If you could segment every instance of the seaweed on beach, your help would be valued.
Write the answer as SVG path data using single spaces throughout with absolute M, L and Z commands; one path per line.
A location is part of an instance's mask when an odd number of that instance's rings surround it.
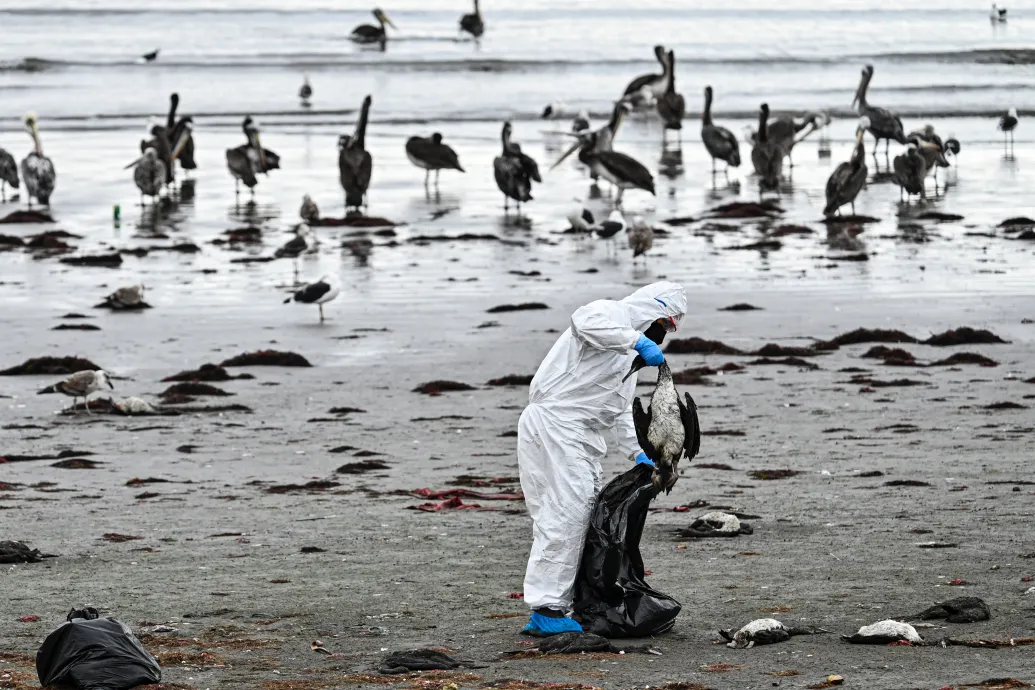
M 976 329 L 969 327 L 961 327 L 943 332 L 932 336 L 923 342 L 924 344 L 937 347 L 978 344 L 1004 344 L 1008 342 L 990 331 L 983 329 Z
M 818 350 L 836 350 L 843 346 L 866 343 L 909 343 L 914 344 L 919 342 L 916 338 L 899 330 L 858 328 L 852 331 L 841 334 L 829 340 L 815 343 L 814 348 Z
M 86 331 L 98 331 L 102 329 L 100 327 L 92 324 L 59 324 L 49 329 L 55 331 L 71 330 Z
M 736 303 L 719 309 L 719 311 L 738 312 L 748 311 L 763 310 L 761 307 L 758 307 L 748 303 Z
M 337 468 L 334 473 L 343 474 L 361 474 L 373 471 L 386 470 L 390 468 L 388 464 L 381 460 L 369 459 L 356 462 L 347 463 Z
M 209 363 L 205 363 L 196 370 L 187 370 L 161 379 L 161 382 L 218 382 L 239 379 L 254 379 L 253 374 L 243 373 L 235 376 L 230 374 L 221 366 Z
M 528 303 L 498 305 L 487 310 L 487 313 L 505 313 L 518 311 L 541 310 L 546 310 L 550 307 L 545 304 L 537 302 L 526 302 Z
M 0 219 L 0 224 L 16 224 L 39 223 L 50 223 L 55 222 L 54 218 L 48 213 L 37 210 L 31 210 L 20 209 L 12 212 Z
M 275 485 L 264 488 L 266 493 L 279 494 L 298 492 L 320 492 L 341 486 L 340 482 L 329 480 L 312 480 L 303 484 L 293 484 Z
M 533 378 L 533 375 L 520 375 L 513 374 L 489 380 L 485 385 L 494 386 L 526 386 L 530 384 Z
M 180 382 L 168 387 L 166 390 L 159 394 L 159 397 L 166 398 L 180 396 L 229 396 L 234 394 L 205 383 L 195 382 Z
M 690 354 L 707 355 L 711 354 L 732 355 L 748 354 L 737 348 L 725 344 L 720 341 L 703 339 L 695 336 L 688 338 L 670 340 L 665 351 L 670 354 Z
M 447 380 L 435 380 L 424 383 L 414 388 L 412 392 L 420 393 L 431 396 L 438 396 L 445 392 L 471 391 L 477 389 L 465 383 Z
M 0 376 L 35 375 L 66 375 L 85 370 L 98 370 L 102 368 L 87 359 L 75 356 L 57 357 L 45 356 L 36 358 L 30 358 L 21 364 L 0 371 Z
M 763 357 L 747 363 L 750 365 L 755 365 L 792 366 L 809 370 L 817 370 L 821 368 L 814 363 L 805 360 L 798 357 L 786 357 L 782 359 L 775 359 Z
M 778 480 L 797 476 L 801 472 L 796 470 L 786 469 L 765 469 L 761 470 L 752 470 L 747 473 L 752 479 L 761 480 Z
M 907 351 L 900 348 L 891 348 L 882 345 L 878 345 L 871 348 L 860 357 L 879 359 L 883 360 L 885 364 L 900 366 L 922 366 L 916 360 L 914 355 Z
M 117 268 L 121 266 L 123 262 L 122 255 L 115 251 L 115 253 L 94 255 L 84 255 L 69 257 L 64 257 L 58 260 L 63 264 L 81 267 L 94 267 Z
M 978 353 L 964 352 L 954 354 L 947 358 L 930 363 L 928 366 L 934 367 L 939 366 L 956 366 L 966 364 L 970 364 L 988 368 L 999 366 L 999 362 Z
M 294 352 L 270 350 L 260 350 L 241 354 L 219 363 L 222 367 L 245 366 L 272 366 L 295 367 L 312 367 L 311 363 L 304 357 Z

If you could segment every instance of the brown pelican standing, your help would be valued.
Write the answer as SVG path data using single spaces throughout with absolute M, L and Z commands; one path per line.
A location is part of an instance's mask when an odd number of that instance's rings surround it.
M 254 197 L 254 188 L 257 183 L 257 174 L 262 173 L 267 174 L 271 170 L 279 168 L 279 156 L 273 152 L 262 147 L 258 125 L 251 116 L 246 116 L 242 124 L 242 128 L 247 139 L 245 144 L 235 148 L 226 150 L 226 157 L 228 168 L 235 180 L 235 194 L 239 194 L 239 183 L 244 182 Z
M 682 120 L 685 114 L 685 100 L 683 96 L 675 92 L 675 62 L 674 51 L 669 51 L 667 55 L 667 64 L 670 74 L 666 90 L 657 101 L 657 108 L 659 115 L 664 123 L 664 132 L 670 130 L 682 130 Z
M 1004 133 L 1004 150 L 1009 140 L 1009 147 L 1012 152 L 1013 145 L 1014 132 L 1019 123 L 1017 108 L 1011 107 L 1006 114 L 1000 118 L 997 128 Z
M 826 187 L 826 205 L 823 212 L 826 217 L 840 212 L 840 207 L 846 204 L 851 204 L 853 216 L 855 214 L 854 201 L 865 184 L 868 171 L 865 160 L 865 150 L 863 137 L 870 124 L 867 117 L 863 116 L 860 120 L 856 133 L 856 143 L 850 161 L 839 164 L 828 179 Z
M 926 198 L 924 182 L 927 174 L 927 165 L 925 157 L 921 149 L 932 145 L 915 137 L 907 140 L 910 145 L 906 153 L 896 156 L 893 162 L 893 171 L 892 176 L 893 180 L 900 188 L 900 201 L 903 191 L 910 197 L 916 193 L 922 198 Z
M 602 134 L 598 132 L 580 134 L 575 144 L 564 153 L 550 168 L 555 168 L 576 151 L 579 151 L 579 160 L 588 167 L 593 175 L 606 179 L 619 189 L 615 202 L 616 206 L 620 205 L 622 196 L 626 189 L 641 189 L 655 195 L 655 189 L 653 177 L 646 167 L 628 155 L 603 147 L 600 141 Z M 605 132 L 614 131 L 604 127 Z
M 309 80 L 308 75 L 304 75 L 304 81 L 299 90 L 299 97 L 303 106 L 308 108 L 310 105 L 310 100 L 313 94 L 313 90 Z
M 940 136 L 936 134 L 933 125 L 928 124 L 923 129 L 912 132 L 907 137 L 916 138 L 932 145 L 920 148 L 925 160 L 928 176 L 933 173 L 937 195 L 938 168 L 949 168 L 949 163 L 944 154 L 945 150 L 945 145 Z
M 19 185 L 19 181 L 17 165 L 13 156 L 5 150 L 0 147 L 0 198 L 6 200 L 6 188 L 9 184 L 13 189 L 18 189 Z
M 479 4 L 479 0 L 474 0 L 474 12 L 470 14 L 466 14 L 461 17 L 459 24 L 461 31 L 465 31 L 470 34 L 475 38 L 479 38 L 484 32 L 484 23 L 480 11 Z
M 354 135 L 343 135 L 339 137 L 339 163 L 340 182 L 345 192 L 345 207 L 357 209 L 364 204 L 372 173 L 372 157 L 365 147 L 365 136 L 372 99 L 368 94 L 363 101 Z
M 821 121 L 822 117 L 819 113 L 809 113 L 801 121 L 787 115 L 779 118 L 767 124 L 767 133 L 770 139 L 783 149 L 791 167 L 794 166 L 791 153 L 794 146 L 818 128 L 817 123 Z M 803 132 L 805 133 L 798 137 Z
M 853 101 L 853 105 L 859 115 L 868 117 L 871 123 L 868 130 L 875 140 L 875 145 L 873 155 L 877 157 L 877 146 L 882 138 L 886 141 L 885 156 L 887 160 L 890 141 L 894 139 L 901 144 L 907 143 L 901 119 L 888 110 L 869 105 L 866 97 L 869 84 L 874 72 L 873 65 L 866 65 L 862 70 L 860 82 Z
M 777 190 L 782 172 L 782 163 L 785 153 L 776 141 L 769 137 L 768 130 L 769 106 L 764 102 L 759 109 L 759 127 L 754 145 L 752 149 L 751 156 L 755 172 L 760 176 L 760 190 Z
M 363 44 L 380 43 L 384 43 L 387 38 L 385 26 L 390 26 L 396 28 L 394 24 L 385 14 L 380 8 L 374 8 L 373 13 L 374 17 L 378 20 L 379 26 L 375 26 L 368 24 L 362 24 L 356 27 L 352 32 L 350 38 L 354 42 Z
M 666 92 L 671 75 L 671 70 L 668 64 L 667 56 L 663 45 L 655 45 L 654 50 L 655 57 L 662 67 L 662 74 L 647 74 L 636 78 L 629 83 L 623 93 L 622 100 L 627 102 L 634 106 L 648 105 L 659 98 Z
M 28 113 L 24 119 L 24 123 L 34 143 L 34 148 L 21 162 L 21 172 L 24 179 L 28 196 L 28 203 L 31 209 L 32 199 L 34 196 L 40 205 L 49 206 L 49 200 L 55 186 L 56 174 L 52 161 L 44 155 L 40 141 L 38 129 L 37 119 L 34 113 Z
M 502 148 L 501 155 L 496 157 L 493 162 L 495 179 L 500 190 L 504 195 L 504 210 L 508 210 L 508 199 L 514 199 L 517 203 L 520 214 L 520 203 L 532 200 L 531 191 L 533 181 L 541 182 L 541 178 L 534 160 L 522 153 L 518 144 L 511 141 L 512 125 L 508 120 L 503 126 L 501 132 Z
M 713 91 L 711 86 L 705 86 L 705 104 L 702 116 L 702 127 L 701 134 L 705 147 L 712 159 L 712 172 L 715 173 L 715 159 L 721 159 L 727 164 L 724 172 L 728 178 L 728 167 L 739 167 L 741 162 L 738 142 L 735 136 L 730 130 L 713 124 L 711 113 Z
M 145 139 L 140 141 L 140 150 L 143 155 L 149 147 L 154 149 L 158 158 L 162 162 L 165 176 L 165 184 L 172 184 L 174 180 L 172 149 L 168 136 L 169 129 L 158 124 L 152 119 L 146 132 L 151 135 L 151 139 Z M 142 156 L 127 167 L 133 167 L 142 160 Z
M 188 174 L 197 167 L 194 157 L 194 143 L 192 135 L 193 127 L 193 117 L 187 116 L 177 119 L 176 115 L 179 102 L 179 97 L 176 92 L 170 95 L 170 107 L 166 124 L 166 131 L 168 142 L 172 149 L 171 154 L 171 161 L 178 160 L 182 169 Z
M 436 131 L 430 138 L 415 136 L 408 139 L 405 145 L 405 150 L 408 158 L 416 166 L 426 170 L 425 187 L 428 185 L 431 170 L 436 172 L 435 186 L 438 186 L 440 169 L 453 169 L 465 172 L 458 159 L 456 152 L 450 147 L 442 142 L 442 135 Z
M 141 206 L 143 206 L 145 196 L 149 196 L 156 203 L 161 190 L 166 182 L 166 172 L 164 162 L 159 158 L 155 148 L 149 146 L 145 151 L 143 157 L 136 162 L 134 173 L 134 181 L 141 194 Z

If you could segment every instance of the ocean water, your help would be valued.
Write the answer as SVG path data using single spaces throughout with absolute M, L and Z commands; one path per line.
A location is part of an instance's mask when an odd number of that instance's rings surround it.
M 699 111 L 703 85 L 715 85 L 717 113 L 748 117 L 765 100 L 777 111 L 819 109 L 847 115 L 862 64 L 875 64 L 870 101 L 909 116 L 993 116 L 1010 106 L 1035 110 L 1035 52 L 1029 41 L 1035 27 L 1035 1 L 1010 3 L 1010 22 L 996 25 L 988 20 L 988 6 L 972 0 L 869 0 L 791 0 L 781 3 L 741 0 L 682 3 L 615 0 L 503 3 L 486 0 L 482 8 L 488 30 L 480 41 L 458 40 L 458 17 L 471 9 L 465 0 L 387 1 L 382 6 L 397 25 L 384 51 L 355 46 L 346 39 L 354 25 L 373 20 L 366 5 L 315 0 L 156 0 L 144 3 L 121 0 L 41 0 L 30 5 L 0 2 L 0 131 L 19 127 L 18 119 L 29 109 L 38 113 L 47 128 L 138 128 L 149 113 L 162 113 L 169 93 L 177 90 L 200 124 L 237 126 L 241 113 L 252 113 L 270 124 L 333 123 L 349 120 L 365 93 L 375 94 L 374 119 L 385 122 L 532 120 L 551 102 L 603 116 L 631 78 L 655 69 L 651 46 L 660 42 L 677 52 L 679 89 L 687 95 L 691 113 Z M 312 110 L 302 114 L 295 94 L 307 72 L 316 91 Z M 158 62 L 140 65 L 139 55 L 160 47 Z

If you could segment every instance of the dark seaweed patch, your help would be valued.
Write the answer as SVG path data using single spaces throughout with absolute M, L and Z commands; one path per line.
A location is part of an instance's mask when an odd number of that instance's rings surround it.
M 176 374 L 163 378 L 161 382 L 172 382 L 203 381 L 212 382 L 225 381 L 237 379 L 254 379 L 254 375 L 243 373 L 235 376 L 231 375 L 222 367 L 211 363 L 207 363 L 195 370 L 182 371 Z
M 12 376 L 19 375 L 66 375 L 85 370 L 97 370 L 102 368 L 87 359 L 73 356 L 63 357 L 47 357 L 32 358 L 19 365 L 0 371 L 0 375 Z
M 61 460 L 52 464 L 51 467 L 66 469 L 98 469 L 102 463 L 84 458 L 68 458 L 70 459 Z
M 762 470 L 754 470 L 747 472 L 750 477 L 757 480 L 775 480 L 793 477 L 799 475 L 800 471 L 785 469 L 779 469 L 775 470 L 767 469 Z
M 303 484 L 294 484 L 276 485 L 265 488 L 265 492 L 273 494 L 281 494 L 301 491 L 310 492 L 319 492 L 341 486 L 339 482 L 328 480 L 312 480 Z
M 898 330 L 859 328 L 837 336 L 827 341 L 818 342 L 813 346 L 818 350 L 836 350 L 843 346 L 866 343 L 918 343 L 917 338 Z
M 520 375 L 513 374 L 489 380 L 486 385 L 493 386 L 526 386 L 530 384 L 533 378 L 533 375 Z
M 254 352 L 242 354 L 223 361 L 220 365 L 224 367 L 241 366 L 273 366 L 296 367 L 308 367 L 312 366 L 306 358 L 294 352 L 284 352 L 273 350 L 262 350 Z
M 102 329 L 100 327 L 92 324 L 60 324 L 51 328 L 50 330 L 57 331 L 71 330 L 86 331 L 98 331 Z
M 166 398 L 180 396 L 229 396 L 234 394 L 205 383 L 195 382 L 181 382 L 168 387 L 166 390 L 159 394 L 159 397 Z
M 52 216 L 41 211 L 35 210 L 26 210 L 22 209 L 13 211 L 6 216 L 0 219 L 0 224 L 44 223 L 48 223 L 55 222 Z
M 372 459 L 355 462 L 347 463 L 337 468 L 335 472 L 341 474 L 360 474 L 372 471 L 383 470 L 387 470 L 390 466 L 385 462 L 381 460 L 374 460 Z
M 445 392 L 453 392 L 477 390 L 472 386 L 461 382 L 445 380 L 437 380 L 425 383 L 413 389 L 414 392 L 432 396 L 438 396 Z
M 64 257 L 58 260 L 63 264 L 82 267 L 94 267 L 117 268 L 122 265 L 123 261 L 121 254 L 117 252 L 113 253 L 96 255 L 84 255 L 72 257 Z
M 545 310 L 549 309 L 548 305 L 537 302 L 527 302 L 529 303 L 511 304 L 505 304 L 496 306 L 487 310 L 487 313 L 505 313 L 518 311 L 539 310 Z
M 670 354 L 695 354 L 706 355 L 711 354 L 734 355 L 741 355 L 746 354 L 745 352 L 721 342 L 713 340 L 707 340 L 697 337 L 671 340 L 665 350 Z
M 809 370 L 817 370 L 821 367 L 813 363 L 797 357 L 788 357 L 781 359 L 772 359 L 763 357 L 752 361 L 747 364 L 752 365 L 763 365 L 786 366 L 792 366 Z
M 747 311 L 762 310 L 762 308 L 746 303 L 736 303 L 719 309 L 719 311 L 740 312 Z
M 1003 344 L 1008 342 L 990 331 L 983 329 L 976 329 L 968 327 L 955 328 L 932 336 L 923 342 L 928 345 L 935 346 L 949 346 L 979 344 Z
M 953 366 L 967 364 L 971 364 L 986 367 L 995 367 L 999 365 L 998 362 L 978 353 L 960 352 L 962 353 L 956 353 L 945 359 L 933 362 L 928 366 Z
M 992 411 L 1001 410 L 1007 410 L 1028 409 L 1027 406 L 1010 401 L 1004 401 L 983 406 L 983 409 Z
M 928 487 L 932 486 L 930 483 L 918 480 L 892 480 L 884 483 L 884 486 L 891 487 Z

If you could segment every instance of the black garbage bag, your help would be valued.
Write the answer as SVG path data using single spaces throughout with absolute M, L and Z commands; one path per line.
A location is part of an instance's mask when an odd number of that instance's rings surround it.
M 681 608 L 680 604 L 670 597 L 653 589 L 645 582 L 644 567 L 639 548 L 649 505 L 656 494 L 652 484 L 652 467 L 645 465 L 638 465 L 616 478 L 602 490 L 593 511 L 575 588 L 574 617 L 587 632 L 610 638 L 621 637 L 645 637 L 664 633 L 671 629 Z
M 129 628 L 114 618 L 99 618 L 93 608 L 70 612 L 68 621 L 49 634 L 36 654 L 36 666 L 41 686 L 61 684 L 84 690 L 127 690 L 140 685 L 158 683 L 161 679 L 161 671 L 158 662 L 141 644 Z

